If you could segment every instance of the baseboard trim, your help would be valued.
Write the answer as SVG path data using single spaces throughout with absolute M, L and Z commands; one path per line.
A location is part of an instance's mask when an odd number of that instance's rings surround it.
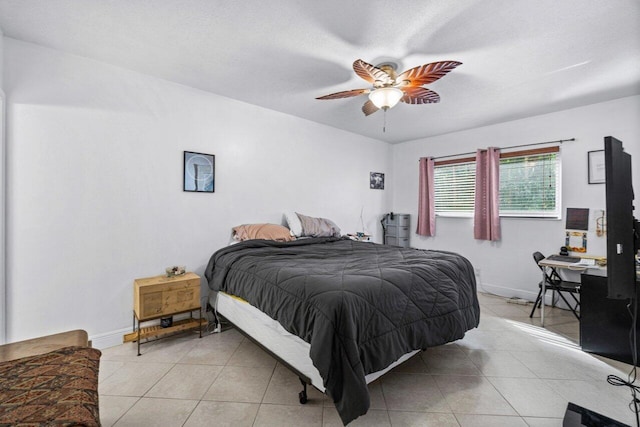
M 521 298 L 529 301 L 532 303 L 536 300 L 539 290 L 536 286 L 536 291 L 531 291 L 500 286 L 484 283 L 482 284 L 478 283 L 478 291 L 495 295 L 507 298 Z M 553 292 L 548 291 L 545 297 L 545 305 L 552 305 L 552 298 Z M 568 309 L 562 300 L 556 300 L 556 307 Z
M 134 330 L 130 327 L 94 335 L 88 336 L 93 348 L 103 349 L 123 344 L 124 335 L 132 332 Z M 190 313 L 181 313 L 172 316 L 174 321 L 185 319 L 190 317 Z M 159 324 L 159 319 L 150 321 Z M 206 317 L 205 311 L 202 310 L 203 317 Z
M 481 283 L 483 284 L 478 284 L 478 291 L 481 292 L 492 294 L 507 298 L 520 298 L 525 299 L 531 302 L 535 301 L 538 292 L 537 288 L 535 292 L 519 289 L 510 288 L 486 283 Z M 550 303 L 550 295 L 548 295 L 549 301 Z
M 127 333 L 129 333 L 133 330 L 130 328 L 124 328 L 117 330 L 101 334 L 93 335 L 89 336 L 89 338 L 92 343 L 92 347 L 98 349 L 103 349 L 123 344 L 123 336 Z
M 521 298 L 529 301 L 533 303 L 537 297 L 538 289 L 535 292 L 526 290 L 510 288 L 486 283 L 482 283 L 478 282 L 477 288 L 479 292 L 491 294 L 507 298 Z M 132 328 L 125 328 L 117 330 L 90 336 L 89 337 L 93 347 L 99 349 L 103 349 L 123 344 L 123 335 L 131 332 Z M 545 299 L 547 305 L 551 305 L 551 292 L 548 292 Z M 560 307 L 564 307 L 563 301 L 558 301 Z M 176 315 L 176 320 L 180 317 Z

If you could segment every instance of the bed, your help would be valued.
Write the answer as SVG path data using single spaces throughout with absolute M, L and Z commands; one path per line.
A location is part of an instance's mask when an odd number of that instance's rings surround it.
M 473 267 L 466 258 L 451 252 L 401 248 L 332 237 L 304 239 L 288 242 L 249 240 L 220 249 L 212 255 L 205 271 L 211 293 L 211 303 L 219 313 L 297 373 L 303 382 L 311 384 L 332 398 L 344 425 L 367 412 L 369 406 L 368 383 L 419 351 L 462 338 L 467 330 L 477 327 L 479 320 L 479 308 Z

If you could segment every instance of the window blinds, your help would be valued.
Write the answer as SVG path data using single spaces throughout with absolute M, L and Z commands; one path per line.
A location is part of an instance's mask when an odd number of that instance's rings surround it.
M 434 171 L 435 193 L 435 209 L 438 214 L 472 214 L 474 209 L 475 185 L 475 161 L 470 162 L 436 165 Z
M 544 217 L 560 218 L 560 155 L 558 146 L 500 154 L 500 215 L 505 216 Z M 467 158 L 436 162 L 434 171 L 435 193 L 435 207 L 437 215 L 456 216 L 472 216 L 474 208 L 475 184 L 475 158 Z
M 500 164 L 500 213 L 504 215 L 516 216 L 559 217 L 559 169 L 558 152 L 509 157 L 501 159 Z

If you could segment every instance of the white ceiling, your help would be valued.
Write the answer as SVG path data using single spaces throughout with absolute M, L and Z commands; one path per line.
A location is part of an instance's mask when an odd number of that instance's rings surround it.
M 105 62 L 384 141 L 396 143 L 541 114 L 632 95 L 640 94 L 640 0 L 460 0 L 330 1 L 276 0 L 219 1 L 215 0 L 0 0 L 0 26 L 6 36 Z M 414 105 L 400 104 L 386 113 L 386 133 L 382 133 L 384 115 L 382 110 L 366 118 L 360 109 L 367 96 L 336 100 L 315 100 L 319 96 L 338 91 L 369 87 L 350 67 L 356 58 L 375 64 L 391 58 L 400 64 L 400 71 L 433 61 L 456 60 L 464 64 L 428 87 L 441 95 L 440 104 Z

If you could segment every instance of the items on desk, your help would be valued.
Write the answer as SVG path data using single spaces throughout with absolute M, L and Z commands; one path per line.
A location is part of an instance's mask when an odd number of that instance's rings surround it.
M 573 257 L 564 255 L 562 253 L 559 255 L 551 255 L 545 259 L 547 259 L 552 261 L 556 261 L 570 263 L 575 263 L 579 262 L 581 258 L 577 257 Z
M 596 264 L 596 260 L 595 259 L 583 258 L 579 260 L 579 262 L 575 265 L 580 266 L 584 266 L 588 267 L 597 265 Z
M 565 225 L 566 229 L 565 245 L 569 251 L 581 253 L 586 253 L 587 249 L 587 234 L 589 223 L 589 208 L 566 208 L 566 221 Z
M 569 256 L 561 255 L 551 255 L 545 259 L 552 261 L 565 263 L 569 266 L 584 267 L 593 267 L 597 265 L 600 266 L 606 265 L 606 259 L 602 258 L 584 258 Z
M 587 249 L 587 232 L 566 231 L 565 245 L 569 251 L 581 253 L 586 253 Z

